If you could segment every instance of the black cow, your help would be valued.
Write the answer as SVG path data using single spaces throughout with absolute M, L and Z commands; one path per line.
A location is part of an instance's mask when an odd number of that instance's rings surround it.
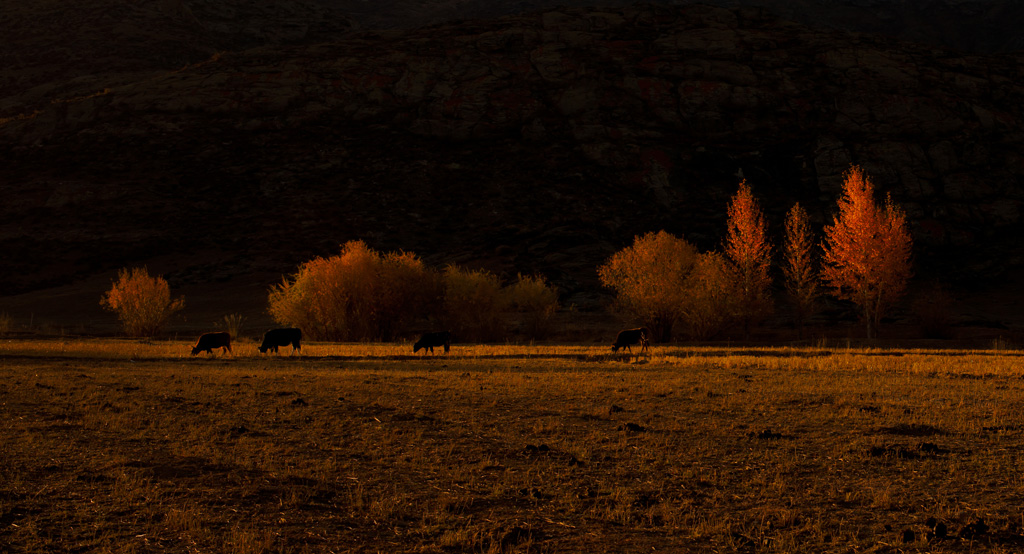
M 442 332 L 435 332 L 423 334 L 419 340 L 414 345 L 414 354 L 421 348 L 428 349 L 433 353 L 433 348 L 443 346 L 445 353 L 449 353 L 451 341 L 451 331 L 444 331 Z
M 650 334 L 647 328 L 641 327 L 642 328 L 629 329 L 620 331 L 617 336 L 615 342 L 612 346 L 612 351 L 616 352 L 621 348 L 625 347 L 631 354 L 631 345 L 639 344 L 641 347 L 641 353 L 647 350 L 649 345 L 649 338 Z
M 229 333 L 225 332 L 215 332 L 201 335 L 197 343 L 191 351 L 191 355 L 196 356 L 200 351 L 205 351 L 212 355 L 215 348 L 222 348 L 229 353 L 231 352 L 231 337 Z
M 302 334 L 300 329 L 296 328 L 280 328 L 267 331 L 263 337 L 262 344 L 257 347 L 260 353 L 265 353 L 268 349 L 278 354 L 278 347 L 291 345 L 293 348 L 293 352 L 301 350 L 301 340 Z

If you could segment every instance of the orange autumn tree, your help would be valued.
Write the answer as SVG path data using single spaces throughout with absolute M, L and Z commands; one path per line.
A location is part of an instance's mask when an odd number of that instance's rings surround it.
M 744 339 L 749 338 L 750 324 L 770 310 L 769 289 L 771 282 L 769 271 L 772 247 L 767 236 L 767 225 L 763 213 L 748 184 L 744 179 L 740 184 L 728 207 L 728 229 L 724 249 L 726 255 L 733 264 L 737 281 L 737 299 L 738 315 L 742 321 Z
M 671 340 L 673 325 L 683 317 L 689 302 L 689 288 L 687 280 L 699 258 L 698 250 L 687 241 L 664 231 L 635 237 L 633 245 L 617 252 L 598 268 L 598 274 L 602 284 L 616 291 L 618 307 L 643 325 L 649 327 L 653 335 L 660 341 Z
M 172 300 L 168 283 L 161 276 L 151 277 L 146 267 L 139 268 L 122 268 L 119 272 L 117 280 L 112 283 L 112 288 L 101 296 L 100 305 L 106 310 L 116 313 L 126 334 L 132 336 L 142 336 L 147 337 L 156 336 L 170 316 L 184 307 L 184 301 L 182 297 Z
M 858 166 L 852 166 L 845 176 L 842 196 L 838 201 L 839 212 L 834 217 L 833 223 L 824 228 L 822 280 L 831 287 L 836 298 L 849 300 L 858 306 L 866 325 L 868 338 L 874 338 L 882 317 L 902 294 L 911 275 L 911 262 L 912 240 L 908 229 L 904 212 L 887 197 L 883 207 L 875 203 L 873 185 Z
M 794 312 L 799 338 L 803 338 L 804 323 L 813 313 L 819 292 L 818 277 L 813 258 L 814 239 L 809 225 L 807 212 L 797 203 L 788 211 L 785 222 L 785 235 L 783 269 L 786 289 L 794 307 Z

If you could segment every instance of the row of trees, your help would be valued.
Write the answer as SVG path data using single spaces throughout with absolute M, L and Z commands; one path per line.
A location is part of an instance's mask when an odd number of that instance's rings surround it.
M 272 288 L 269 295 L 270 313 L 281 324 L 300 327 L 312 338 L 327 340 L 390 340 L 408 331 L 414 320 L 429 320 L 431 327 L 451 330 L 461 340 L 494 340 L 506 336 L 507 313 L 516 313 L 521 322 L 521 332 L 538 339 L 549 331 L 552 318 L 558 307 L 557 291 L 541 277 L 519 275 L 513 284 L 506 286 L 492 273 L 450 265 L 439 271 L 427 266 L 414 254 L 407 252 L 379 253 L 360 241 L 352 241 L 343 245 L 339 255 L 326 258 L 320 257 L 302 264 L 295 275 Z
M 504 338 L 509 330 L 510 320 L 518 322 L 518 332 L 532 338 L 541 338 L 549 333 L 558 305 L 558 292 L 541 277 L 519 275 L 515 282 L 505 286 L 493 273 L 450 265 L 441 270 L 428 267 L 414 254 L 407 252 L 379 253 L 360 241 L 351 241 L 342 246 L 340 254 L 329 257 L 319 257 L 302 264 L 295 275 L 272 287 L 269 292 L 269 312 L 279 324 L 301 328 L 308 337 L 317 340 L 390 340 L 407 333 L 417 325 L 453 331 L 460 340 L 490 341 Z M 184 298 L 171 299 L 169 284 L 160 276 L 150 276 L 146 268 L 124 268 L 101 299 L 101 307 L 117 314 L 126 334 L 134 336 L 155 336 L 170 317 L 184 306 Z
M 707 340 L 735 322 L 742 324 L 744 338 L 749 338 L 750 326 L 771 310 L 771 267 L 773 250 L 765 217 L 748 184 L 744 180 L 728 206 L 728 229 L 722 252 L 701 253 L 685 240 L 662 231 L 637 237 L 632 245 L 613 255 L 598 271 L 602 283 L 616 291 L 618 307 L 646 325 L 662 341 L 670 340 L 677 323 L 682 322 L 689 337 Z M 786 215 L 781 267 L 801 335 L 806 319 L 812 314 L 823 287 L 839 299 L 852 301 L 859 309 L 869 338 L 874 338 L 881 318 L 904 291 L 911 272 L 912 242 L 902 210 L 887 197 L 883 205 L 875 201 L 873 183 L 856 165 L 845 174 L 842 194 L 831 225 L 825 225 L 823 242 L 817 244 L 805 210 L 796 203 Z
M 325 340 L 391 340 L 418 325 L 452 330 L 462 340 L 493 340 L 506 336 L 509 313 L 519 320 L 521 333 L 538 339 L 548 333 L 558 304 L 556 290 L 540 277 L 520 275 L 514 283 L 504 286 L 498 277 L 488 272 L 451 265 L 439 270 L 427 266 L 413 252 L 378 253 L 361 241 L 350 241 L 337 256 L 315 258 L 301 265 L 296 274 L 269 289 L 269 312 L 279 324 L 302 328 L 310 338 Z M 686 240 L 663 231 L 636 237 L 633 245 L 614 254 L 597 270 L 601 282 L 616 291 L 619 308 L 651 329 L 660 341 L 671 340 L 675 327 L 682 322 L 688 337 L 707 340 L 733 324 L 741 324 L 746 339 L 753 324 L 770 312 L 773 250 L 764 214 L 745 180 L 728 205 L 728 228 L 722 251 L 700 252 Z M 846 175 L 833 223 L 824 227 L 822 243 L 817 243 L 805 210 L 797 203 L 786 215 L 781 266 L 800 332 L 823 289 L 858 306 L 869 337 L 873 339 L 882 316 L 902 294 L 910 275 L 911 240 L 904 214 L 888 197 L 882 205 L 875 202 L 873 184 L 858 167 L 852 167 Z M 124 269 L 101 301 L 103 307 L 117 313 L 128 335 L 155 336 L 168 317 L 183 307 L 183 298 L 172 299 L 165 279 L 150 277 L 144 268 Z

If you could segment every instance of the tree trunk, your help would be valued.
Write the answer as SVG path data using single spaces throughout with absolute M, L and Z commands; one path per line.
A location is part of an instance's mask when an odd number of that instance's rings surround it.
M 866 328 L 867 338 L 871 340 L 875 339 L 876 330 L 875 321 L 875 314 L 871 312 L 870 308 L 865 308 L 864 316 L 866 323 Z
M 659 338 L 658 342 L 666 343 L 672 341 L 673 322 L 671 320 L 667 321 L 661 322 L 660 328 Z

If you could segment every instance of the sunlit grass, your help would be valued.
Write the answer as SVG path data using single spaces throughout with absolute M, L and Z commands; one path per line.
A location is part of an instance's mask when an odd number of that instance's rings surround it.
M 281 358 L 295 360 L 325 358 L 352 360 L 434 361 L 443 360 L 526 360 L 549 359 L 571 362 L 613 362 L 672 367 L 681 369 L 718 366 L 729 369 L 756 368 L 798 372 L 818 371 L 890 372 L 915 374 L 1024 376 L 1024 351 L 1005 349 L 917 349 L 789 347 L 655 346 L 646 354 L 611 353 L 608 345 L 536 344 L 454 344 L 449 355 L 438 348 L 433 352 L 412 353 L 412 342 L 376 343 L 348 343 L 304 342 L 301 351 L 293 352 L 290 346 L 282 347 L 279 354 L 260 354 L 257 350 L 258 343 L 248 338 L 232 342 L 232 353 L 190 355 L 193 341 L 71 338 L 67 339 L 0 339 L 0 355 L 30 357 L 96 358 L 118 360 L 171 360 L 180 358 L 235 360 Z
M 411 344 L 305 344 L 301 355 L 257 355 L 254 341 L 235 344 L 235 355 L 189 357 L 191 341 L 41 340 L 0 340 L 0 531 L 0 542 L 25 552 L 84 551 L 248 551 L 344 552 L 360 544 L 367 552 L 562 552 L 607 551 L 833 552 L 880 551 L 977 551 L 1009 552 L 1024 541 L 1018 502 L 1024 491 L 1017 453 L 1024 450 L 1024 372 L 1019 351 L 840 348 L 752 348 L 655 346 L 649 356 L 612 355 L 608 345 L 456 344 L 450 354 L 412 355 Z M 929 517 L 947 523 L 952 539 L 927 541 Z M 982 519 L 991 530 L 973 539 L 969 526 Z M 902 543 L 905 529 L 916 533 L 913 543 Z

